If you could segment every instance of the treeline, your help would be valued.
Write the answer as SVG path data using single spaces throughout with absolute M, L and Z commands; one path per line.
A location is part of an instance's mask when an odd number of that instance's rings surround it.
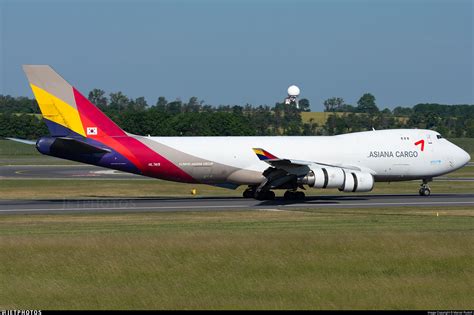
M 88 94 L 89 100 L 96 105 L 127 132 L 144 135 L 171 136 L 253 136 L 276 135 L 329 135 L 373 129 L 406 128 L 422 128 L 433 129 L 443 133 L 445 137 L 474 137 L 474 105 L 419 104 L 413 107 L 397 107 L 392 111 L 388 109 L 380 110 L 375 102 L 375 97 L 368 92 L 359 99 L 357 106 L 346 104 L 342 98 L 330 98 L 324 102 L 327 118 L 326 122 L 318 124 L 313 118 L 304 123 L 301 117 L 301 111 L 309 111 L 311 105 L 307 99 L 299 100 L 298 106 L 277 103 L 273 106 L 264 105 L 254 106 L 248 104 L 244 106 L 232 105 L 211 106 L 193 96 L 186 102 L 179 100 L 169 101 L 160 96 L 156 103 L 151 105 L 142 97 L 134 99 L 128 97 L 121 92 L 106 94 L 103 90 L 95 89 Z M 48 133 L 46 126 L 40 121 L 39 109 L 35 100 L 24 97 L 0 96 L 0 136 L 34 139 Z
M 328 99 L 324 102 L 325 111 L 334 113 L 328 118 L 324 127 L 325 131 L 329 134 L 336 134 L 366 130 L 370 127 L 378 129 L 399 128 L 407 128 L 430 129 L 438 131 L 446 137 L 474 137 L 474 105 L 449 105 L 430 103 L 426 103 L 418 104 L 412 107 L 395 107 L 392 111 L 387 108 L 381 111 L 376 104 L 374 95 L 366 93 L 359 100 L 356 106 L 346 104 L 342 98 L 336 97 Z

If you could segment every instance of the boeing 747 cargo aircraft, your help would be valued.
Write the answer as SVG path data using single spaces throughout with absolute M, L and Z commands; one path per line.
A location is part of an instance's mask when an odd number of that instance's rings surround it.
M 189 183 L 201 183 L 230 188 L 246 185 L 243 197 L 262 200 L 274 199 L 274 189 L 285 189 L 285 199 L 303 199 L 305 187 L 324 189 L 332 188 L 347 192 L 366 192 L 372 190 L 375 182 L 392 181 L 423 180 L 418 194 L 425 196 L 431 195 L 428 183 L 433 178 L 456 170 L 464 166 L 470 159 L 469 154 L 445 139 L 437 132 L 430 130 L 404 129 L 369 131 L 332 136 L 238 137 L 155 137 L 134 135 L 124 131 L 49 66 L 45 65 L 25 65 L 24 69 L 41 111 L 43 118 L 49 129 L 51 135 L 40 138 L 36 143 L 36 147 L 42 154 L 160 179 Z

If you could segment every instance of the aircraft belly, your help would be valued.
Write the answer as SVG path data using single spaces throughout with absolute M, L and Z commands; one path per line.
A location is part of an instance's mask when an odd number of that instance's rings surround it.
M 185 172 L 189 174 L 199 182 L 208 184 L 225 183 L 230 183 L 240 185 L 252 185 L 261 183 L 264 178 L 261 171 L 255 171 L 244 169 L 237 169 L 233 167 L 227 167 L 221 164 L 207 165 L 202 165 L 198 162 L 193 165 L 180 166 Z

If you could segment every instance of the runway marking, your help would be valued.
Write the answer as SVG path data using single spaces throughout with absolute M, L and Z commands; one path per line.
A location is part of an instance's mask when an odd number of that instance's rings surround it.
M 90 171 L 89 173 L 95 174 L 106 175 L 124 175 L 137 176 L 137 174 L 128 173 L 116 170 L 101 170 L 97 171 Z
M 292 211 L 281 209 L 272 209 L 274 208 L 269 209 L 263 208 L 259 208 L 261 209 L 256 209 L 254 210 L 261 211 L 277 212 L 294 212 Z
M 257 205 L 206 205 L 204 206 L 166 206 L 132 207 L 124 207 L 122 208 L 118 207 L 74 208 L 56 208 L 58 209 L 44 208 L 18 209 L 1 209 L 0 212 L 17 212 L 40 211 L 46 211 L 50 212 L 55 211 L 75 211 L 98 210 L 141 210 L 164 209 L 187 209 L 191 210 L 196 209 L 219 209 L 217 208 L 225 209 L 230 208 L 235 209 L 239 208 L 243 210 L 247 209 L 261 211 L 289 211 L 287 210 L 280 210 L 272 208 L 266 209 L 262 208 L 256 209 L 251 209 Z M 302 208 L 309 206 L 313 208 L 322 207 L 329 207 L 362 206 L 360 207 L 369 206 L 396 205 L 404 206 L 423 205 L 434 205 L 445 206 L 455 204 L 465 204 L 467 205 L 474 204 L 474 201 L 455 201 L 453 202 L 424 202 L 400 203 L 396 202 L 390 203 L 358 203 L 336 204 L 298 204 L 280 205 L 283 207 L 298 207 Z
M 23 211 L 72 211 L 95 210 L 135 210 L 158 209 L 191 209 L 214 208 L 245 208 L 245 206 L 237 205 L 217 206 L 213 206 L 207 205 L 209 206 L 166 206 L 156 207 L 158 206 L 150 207 L 122 207 L 124 208 L 116 207 L 101 207 L 93 208 L 95 207 L 85 208 L 61 208 L 53 209 L 49 208 L 15 209 L 4 209 L 0 210 L 0 212 Z
M 312 205 L 331 206 L 367 206 L 374 205 L 372 206 L 383 205 L 439 205 L 460 204 L 474 204 L 474 201 L 457 201 L 451 202 L 445 201 L 441 201 L 439 202 L 395 202 L 389 203 L 391 202 L 383 203 L 355 203 L 333 204 L 314 204 Z M 293 207 L 298 206 L 300 207 L 305 204 L 292 204 L 290 205 L 284 205 L 286 206 Z

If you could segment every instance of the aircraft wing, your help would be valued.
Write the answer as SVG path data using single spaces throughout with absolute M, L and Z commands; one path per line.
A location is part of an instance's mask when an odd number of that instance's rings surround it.
M 308 161 L 289 159 L 285 159 L 279 158 L 265 150 L 261 148 L 253 148 L 254 153 L 255 152 L 259 159 L 263 161 L 276 168 L 281 168 L 287 170 L 290 168 L 298 168 L 304 166 L 314 165 L 318 165 L 322 167 L 326 166 L 331 167 L 347 169 L 359 171 L 363 170 L 359 167 L 350 165 L 336 164 L 331 164 L 323 163 L 315 161 Z
M 265 191 L 269 189 L 278 188 L 293 187 L 297 183 L 297 179 L 306 176 L 311 169 L 315 167 L 330 167 L 360 171 L 364 170 L 365 171 L 373 174 L 374 172 L 368 169 L 350 165 L 334 164 L 321 163 L 316 161 L 307 161 L 279 158 L 265 150 L 261 148 L 253 148 L 253 150 L 259 159 L 270 165 L 262 174 L 266 179 L 257 187 L 256 192 Z M 300 188 L 304 189 L 303 185 L 299 185 Z

